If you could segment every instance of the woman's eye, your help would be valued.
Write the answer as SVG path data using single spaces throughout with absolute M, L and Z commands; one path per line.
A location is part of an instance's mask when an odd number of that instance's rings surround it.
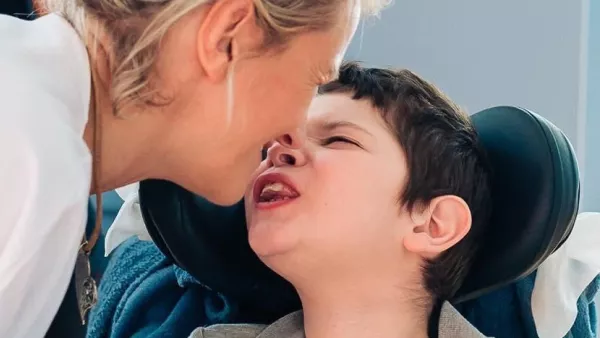
M 341 136 L 335 136 L 331 137 L 324 139 L 322 145 L 325 146 L 340 142 L 343 143 L 347 143 L 352 144 L 358 146 L 357 142 Z

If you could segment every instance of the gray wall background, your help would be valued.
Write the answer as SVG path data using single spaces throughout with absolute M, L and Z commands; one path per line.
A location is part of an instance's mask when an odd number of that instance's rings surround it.
M 590 0 L 589 9 L 588 65 L 587 111 L 586 120 L 586 144 L 587 146 L 586 167 L 585 196 L 582 208 L 585 211 L 600 211 L 600 1 L 596 0 Z M 600 313 L 600 294 L 597 298 L 597 309 Z
M 590 0 L 588 59 L 588 77 L 586 139 L 587 150 L 586 163 L 586 179 L 585 186 L 586 188 L 583 209 L 587 211 L 600 211 L 600 1 L 596 0 Z

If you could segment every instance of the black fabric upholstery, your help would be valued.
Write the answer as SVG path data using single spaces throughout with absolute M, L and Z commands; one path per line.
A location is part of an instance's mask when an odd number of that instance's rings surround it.
M 453 301 L 459 302 L 476 297 L 525 276 L 531 272 L 567 238 L 573 226 L 579 202 L 579 175 L 573 148 L 562 132 L 545 119 L 527 110 L 513 107 L 496 107 L 475 114 L 472 118 L 493 167 L 493 213 L 488 236 L 466 281 Z M 273 320 L 301 306 L 291 285 L 264 266 L 251 250 L 247 242 L 245 222 L 242 202 L 230 207 L 218 207 L 169 182 L 150 180 L 140 184 L 140 199 L 143 216 L 152 237 L 162 251 L 204 284 L 249 306 L 264 315 L 264 321 Z
M 36 17 L 33 14 L 33 5 L 31 0 L 2 0 L 0 3 L 0 14 L 5 14 L 17 17 L 24 19 L 32 19 Z

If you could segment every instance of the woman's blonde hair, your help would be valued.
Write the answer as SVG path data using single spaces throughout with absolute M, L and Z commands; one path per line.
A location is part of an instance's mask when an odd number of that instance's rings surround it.
M 202 5 L 208 5 L 218 0 L 44 0 L 45 11 L 62 14 L 84 37 L 86 17 L 90 17 L 102 24 L 102 29 L 109 34 L 114 46 L 111 52 L 113 60 L 111 96 L 116 115 L 122 107 L 131 103 L 154 104 L 153 95 L 148 91 L 150 78 L 160 42 L 172 25 L 191 11 Z M 348 1 L 361 1 L 362 13 L 377 14 L 390 0 L 253 0 L 259 26 L 263 28 L 266 36 L 265 47 L 277 45 L 282 46 L 293 36 L 300 33 L 327 29 L 334 24 L 341 5 Z

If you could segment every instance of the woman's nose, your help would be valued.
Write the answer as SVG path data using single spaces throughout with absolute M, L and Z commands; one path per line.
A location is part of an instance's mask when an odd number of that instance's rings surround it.
M 304 146 L 304 142 L 302 134 L 298 133 L 291 133 L 280 136 L 272 143 L 267 152 L 267 156 L 274 166 L 303 166 L 306 162 L 306 156 Z

